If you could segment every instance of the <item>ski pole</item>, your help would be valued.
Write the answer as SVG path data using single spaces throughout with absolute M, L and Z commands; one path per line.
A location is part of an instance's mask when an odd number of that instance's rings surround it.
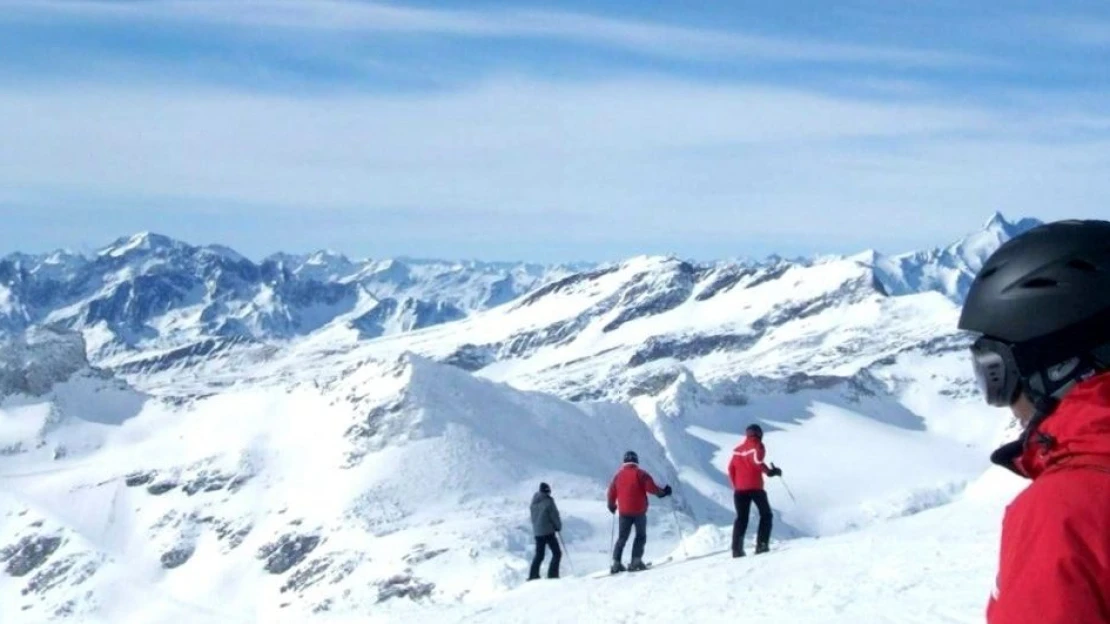
M 672 502 L 672 513 L 679 536 L 685 559 L 690 559 L 685 541 L 685 536 L 680 524 L 677 512 L 677 506 Z
M 556 532 L 557 539 L 561 546 L 567 561 L 568 567 L 570 567 L 571 572 L 572 576 L 576 576 L 575 570 L 570 557 L 569 552 L 562 537 L 560 532 Z
M 689 555 L 685 540 L 685 536 L 681 526 L 677 512 L 677 503 L 675 498 L 672 498 L 672 512 L 677 531 L 680 537 L 680 540 L 685 558 L 689 560 Z M 681 490 L 681 480 L 676 478 L 675 485 L 675 490 Z
M 615 538 L 616 526 L 617 518 L 615 513 L 612 514 L 611 533 L 611 540 L 610 542 L 609 553 L 611 557 L 615 547 Z
M 779 478 L 781 483 L 782 483 L 788 494 L 794 503 L 797 504 L 797 502 L 789 487 L 780 475 Z

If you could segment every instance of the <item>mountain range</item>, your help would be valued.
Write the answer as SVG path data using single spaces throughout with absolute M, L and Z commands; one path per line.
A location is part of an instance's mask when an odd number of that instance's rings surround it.
M 196 247 L 149 233 L 122 239 L 93 256 L 10 254 L 0 265 L 0 591 L 0 619 L 18 621 L 286 621 L 339 616 L 399 622 L 477 614 L 492 621 L 518 617 L 497 607 L 519 601 L 532 542 L 526 504 L 539 480 L 551 483 L 566 522 L 563 535 L 579 575 L 607 567 L 611 517 L 603 505 L 604 490 L 625 449 L 636 449 L 645 468 L 677 492 L 649 513 L 649 558 L 721 547 L 733 514 L 725 466 L 747 423 L 763 424 L 770 454 L 792 489 L 772 489 L 776 547 L 857 532 L 955 502 L 987 471 L 989 450 L 1008 434 L 1006 421 L 978 398 L 955 320 L 972 277 L 994 248 L 1038 223 L 994 216 L 978 231 L 945 247 L 914 253 L 699 263 L 673 257 L 643 256 L 606 264 L 551 266 L 394 260 L 353 262 L 335 254 L 275 255 L 257 264 L 224 247 Z

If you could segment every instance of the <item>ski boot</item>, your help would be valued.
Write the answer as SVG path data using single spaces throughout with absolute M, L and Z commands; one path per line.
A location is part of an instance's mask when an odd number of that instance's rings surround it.
M 735 558 L 739 558 L 747 556 L 743 549 L 741 549 L 732 552 L 732 557 Z
M 614 561 L 611 566 L 610 570 L 611 574 L 615 574 L 626 571 L 626 569 L 620 561 Z
M 648 568 L 641 559 L 633 559 L 628 568 L 628 571 L 633 572 L 646 570 Z
M 769 552 L 769 542 L 757 542 L 755 553 L 757 554 L 761 554 Z

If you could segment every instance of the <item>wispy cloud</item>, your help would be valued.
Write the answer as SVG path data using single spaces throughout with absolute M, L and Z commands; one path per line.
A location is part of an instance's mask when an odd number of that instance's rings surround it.
M 922 48 L 847 43 L 795 37 L 778 37 L 712 29 L 686 27 L 567 11 L 426 9 L 352 0 L 153 0 L 142 2 L 117 2 L 101 0 L 13 0 L 25 11 L 104 19 L 169 21 L 338 32 L 349 34 L 420 34 L 474 38 L 550 39 L 581 42 L 661 57 L 828 63 L 891 64 L 901 66 L 939 66 L 996 64 L 1000 61 L 968 53 Z
M 881 240 L 910 234 L 889 229 L 908 214 L 931 215 L 913 226 L 915 235 L 946 232 L 952 220 L 979 221 L 982 213 L 999 208 L 1044 216 L 1049 209 L 1075 214 L 1104 208 L 1098 198 L 1110 192 L 1101 172 L 1110 162 L 1110 136 L 1074 138 L 1070 121 L 1060 122 L 1053 111 L 1001 112 L 970 107 L 844 97 L 762 86 L 716 87 L 673 81 L 628 81 L 570 86 L 518 81 L 493 83 L 458 93 L 328 98 L 253 95 L 224 91 L 90 91 L 82 89 L 0 93 L 0 143 L 20 147 L 0 153 L 0 186 L 32 194 L 47 189 L 79 197 L 124 197 L 137 206 L 171 197 L 180 206 L 216 207 L 269 206 L 290 214 L 343 213 L 373 223 L 364 238 L 414 241 L 448 235 L 492 244 L 504 235 L 538 243 L 555 235 L 601 244 L 636 241 L 701 241 L 719 248 L 730 239 L 791 236 L 794 241 Z
M 127 188 L 148 193 L 177 192 L 227 200 L 326 205 L 490 205 L 493 196 L 508 205 L 516 194 L 522 209 L 545 209 L 559 184 L 592 181 L 595 199 L 609 180 L 623 179 L 645 159 L 655 163 L 717 151 L 761 150 L 767 144 L 783 146 L 854 140 L 899 140 L 991 130 L 1002 122 L 981 112 L 923 104 L 893 104 L 766 87 L 719 87 L 664 81 L 560 85 L 523 81 L 501 81 L 478 88 L 445 94 L 329 97 L 282 97 L 219 91 L 91 91 L 87 89 L 7 92 L 0 97 L 0 142 L 24 147 L 0 157 L 0 181 L 10 185 L 29 180 L 48 185 L 63 171 L 66 182 L 94 189 Z M 615 193 L 625 194 L 626 178 Z
M 13 222 L 48 232 L 42 211 L 97 209 L 103 239 L 170 220 L 186 232 L 209 226 L 272 248 L 329 245 L 359 253 L 388 249 L 393 253 L 444 255 L 611 256 L 613 252 L 672 251 L 700 256 L 742 254 L 744 244 L 787 252 L 841 250 L 869 244 L 899 250 L 968 229 L 993 210 L 1044 217 L 1106 214 L 1102 198 L 1110 194 L 1110 106 L 1096 68 L 1078 55 L 1056 62 L 931 31 L 923 37 L 908 15 L 890 25 L 908 30 L 880 38 L 845 27 L 820 37 L 746 19 L 705 28 L 593 9 L 549 11 L 501 8 L 431 9 L 353 0 L 151 0 L 139 2 L 7 0 L 0 17 L 0 79 L 0 109 L 0 210 L 23 212 Z M 1068 82 L 1059 77 L 1077 65 L 1097 79 Z M 238 238 L 195 236 L 245 247 Z M 436 88 L 395 88 L 404 81 Z

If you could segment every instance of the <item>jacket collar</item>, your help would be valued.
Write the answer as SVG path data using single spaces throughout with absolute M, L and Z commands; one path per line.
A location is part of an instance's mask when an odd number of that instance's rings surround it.
M 1110 467 L 1110 373 L 1104 373 L 1076 385 L 1062 400 L 1054 411 L 1023 434 L 1022 438 L 1002 446 L 991 455 L 992 461 L 1026 478 L 1035 479 L 1047 471 L 1066 466 L 1093 466 Z

